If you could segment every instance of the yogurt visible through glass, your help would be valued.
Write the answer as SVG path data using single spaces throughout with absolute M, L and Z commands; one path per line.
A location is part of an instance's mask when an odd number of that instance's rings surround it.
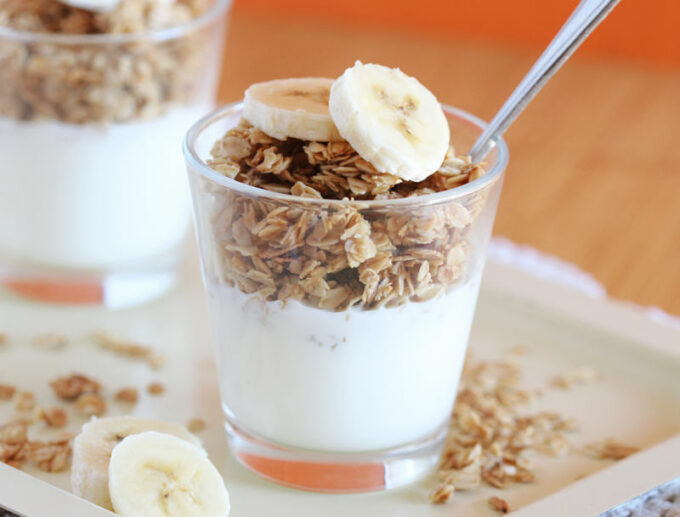
M 172 109 L 158 119 L 102 125 L 76 125 L 47 120 L 25 122 L 0 117 L 0 140 L 3 144 L 0 160 L 0 217 L 11 224 L 0 225 L 0 253 L 16 261 L 65 268 L 105 269 L 163 254 L 173 254 L 186 236 L 190 220 L 190 205 L 185 173 L 178 148 L 185 130 L 206 111 L 206 107 Z
M 478 290 L 478 280 L 472 280 L 432 300 L 370 311 L 352 310 L 337 312 L 323 311 L 295 302 L 266 302 L 225 286 L 209 285 L 209 295 L 214 308 L 215 335 L 218 341 L 217 361 L 224 409 L 243 429 L 272 441 L 304 449 L 340 452 L 372 451 L 400 446 L 432 435 L 448 422 L 464 358 Z

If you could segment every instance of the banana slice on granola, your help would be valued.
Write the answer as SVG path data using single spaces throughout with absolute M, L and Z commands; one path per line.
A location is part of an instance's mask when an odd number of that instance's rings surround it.
M 273 138 L 281 139 L 294 138 L 311 141 L 327 141 L 342 140 L 329 113 L 328 102 L 333 79 L 323 78 L 291 78 L 253 84 L 245 92 L 243 115 L 251 124 Z
M 329 101 L 330 113 L 340 133 L 364 159 L 370 162 L 378 171 L 391 174 L 409 181 L 420 181 L 438 170 L 442 164 L 449 147 L 450 133 L 448 122 L 436 97 L 416 79 L 405 74 L 400 70 L 374 64 L 364 64 L 358 61 L 332 85 Z

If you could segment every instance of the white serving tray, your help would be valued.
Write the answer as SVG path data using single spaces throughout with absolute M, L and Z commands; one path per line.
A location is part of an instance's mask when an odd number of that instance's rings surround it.
M 0 294 L 0 331 L 11 335 L 11 343 L 0 350 L 0 383 L 8 383 L 35 392 L 39 402 L 47 405 L 58 403 L 47 384 L 54 377 L 78 371 L 98 378 L 110 392 L 127 385 L 142 387 L 141 399 L 132 413 L 184 423 L 197 416 L 207 421 L 207 429 L 200 434 L 214 463 L 221 468 L 232 498 L 232 516 L 331 516 L 364 515 L 397 517 L 455 515 L 459 517 L 494 515 L 485 503 L 492 494 L 506 499 L 517 517 L 592 517 L 680 474 L 680 332 L 650 320 L 625 304 L 595 299 L 506 266 L 488 264 L 470 345 L 475 357 L 503 357 L 513 345 L 526 344 L 531 351 L 522 361 L 528 387 L 544 388 L 551 377 L 579 365 L 593 365 L 603 376 L 602 382 L 565 391 L 547 390 L 535 409 L 555 409 L 582 422 L 582 430 L 572 438 L 576 446 L 611 436 L 645 450 L 618 463 L 590 459 L 574 451 L 564 458 L 538 457 L 536 482 L 503 490 L 487 488 L 471 493 L 457 493 L 452 503 L 442 506 L 431 505 L 426 497 L 434 482 L 432 478 L 389 492 L 349 496 L 315 494 L 284 488 L 260 479 L 235 463 L 227 451 L 212 358 L 212 344 L 206 304 L 195 261 L 191 263 L 182 285 L 163 298 L 138 308 L 110 312 L 100 308 L 70 308 L 33 304 Z M 53 515 L 108 515 L 53 487 L 69 490 L 68 474 L 48 474 L 32 470 L 27 471 L 47 484 L 0 464 L 0 504 L 30 517 Z M 101 329 L 158 347 L 169 360 L 164 368 L 155 372 L 145 365 L 97 349 L 86 339 L 90 331 Z M 44 351 L 29 343 L 32 336 L 47 332 L 64 332 L 72 342 L 62 351 Z M 165 395 L 153 398 L 142 391 L 149 382 L 158 380 L 168 387 Z M 0 423 L 15 414 L 10 403 L 0 402 Z M 70 428 L 76 431 L 85 420 L 71 413 Z M 124 408 L 111 404 L 108 414 L 124 413 Z

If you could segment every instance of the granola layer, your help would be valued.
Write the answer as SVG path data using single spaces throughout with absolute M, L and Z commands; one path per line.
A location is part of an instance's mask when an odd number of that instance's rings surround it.
M 172 105 L 185 105 L 201 94 L 205 64 L 210 55 L 211 35 L 210 31 L 202 33 L 191 32 L 177 38 L 161 41 L 141 38 L 131 43 L 89 44 L 28 43 L 0 36 L 0 116 L 24 120 L 44 118 L 77 124 L 126 121 L 151 118 L 161 115 Z M 0 0 L 0 26 L 39 33 L 88 35 L 134 33 L 177 26 L 187 22 L 206 11 L 208 0 L 178 0 L 174 2 L 159 2 L 155 0 L 123 0 L 115 10 L 109 13 L 96 13 L 64 5 L 55 0 Z
M 377 171 L 345 142 L 308 142 L 295 139 L 275 140 L 243 120 L 215 144 L 209 164 L 214 170 L 237 181 L 267 190 L 311 199 L 348 200 L 341 204 L 259 198 L 214 186 L 208 179 L 203 182 L 204 192 L 211 197 L 210 231 L 216 241 L 214 262 L 209 268 L 216 281 L 236 287 L 246 293 L 256 293 L 268 300 L 297 300 L 309 306 L 336 311 L 350 308 L 373 309 L 429 300 L 463 279 L 471 248 L 468 238 L 471 226 L 486 200 L 484 193 L 468 196 L 461 202 L 448 201 L 420 207 L 369 209 L 361 201 L 418 196 L 455 188 L 484 175 L 484 169 L 450 150 L 439 171 L 419 183 L 407 182 Z

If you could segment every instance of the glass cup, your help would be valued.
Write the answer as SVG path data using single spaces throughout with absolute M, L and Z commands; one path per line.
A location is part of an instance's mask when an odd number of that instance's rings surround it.
M 220 391 L 230 445 L 239 462 L 266 478 L 290 486 L 322 492 L 355 492 L 385 489 L 408 483 L 429 471 L 438 461 L 456 394 L 508 154 L 505 143 L 499 138 L 487 159 L 487 173 L 461 187 L 430 195 L 392 200 L 358 201 L 311 199 L 262 190 L 219 175 L 206 164 L 213 144 L 240 121 L 242 104 L 222 108 L 193 125 L 185 140 L 184 151 L 188 166 L 204 278 L 214 329 Z M 484 128 L 484 122 L 460 110 L 444 106 L 456 147 L 467 150 Z
M 0 220 L 0 284 L 14 292 L 44 301 L 103 304 L 112 307 L 126 306 L 153 298 L 168 289 L 175 281 L 191 219 L 190 196 L 181 157 L 175 152 L 191 124 L 214 108 L 220 66 L 224 18 L 231 0 L 215 0 L 204 14 L 181 25 L 163 30 L 120 34 L 72 34 L 28 32 L 0 26 Z

